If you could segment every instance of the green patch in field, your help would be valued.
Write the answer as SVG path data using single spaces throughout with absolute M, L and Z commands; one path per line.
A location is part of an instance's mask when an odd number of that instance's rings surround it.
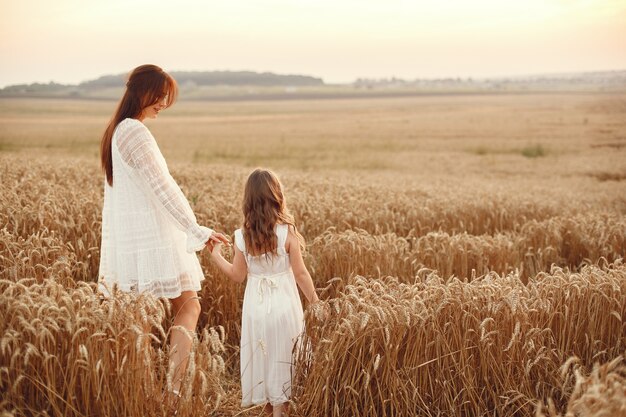
M 540 143 L 536 145 L 528 146 L 522 149 L 521 152 L 522 155 L 528 158 L 535 158 L 544 156 L 548 153 L 547 152 Z
M 22 150 L 44 150 L 47 152 L 57 152 L 73 154 L 93 154 L 95 151 L 99 156 L 99 150 L 97 144 L 85 141 L 72 140 L 65 142 L 59 140 L 51 141 L 43 141 L 38 143 L 33 141 L 27 141 L 21 142 L 9 139 L 10 140 L 0 140 L 0 152 L 18 152 Z
M 350 153 L 342 152 L 327 148 L 308 149 L 295 146 L 260 147 L 252 146 L 246 148 L 220 148 L 208 150 L 195 150 L 192 155 L 192 162 L 204 164 L 219 164 L 238 165 L 252 168 L 258 166 L 299 169 L 304 170 L 326 169 L 371 170 L 386 170 L 394 167 L 388 158 L 363 150 L 354 151 Z
M 480 146 L 476 148 L 470 150 L 471 153 L 474 153 L 478 155 L 485 155 L 489 153 L 494 153 L 487 148 L 483 146 Z
M 0 141 L 0 152 L 14 152 L 19 151 L 20 147 L 14 144 L 8 142 Z
M 476 147 L 467 149 L 466 151 L 473 154 L 482 156 L 486 155 L 509 154 L 518 152 L 516 150 L 499 148 L 492 148 L 482 145 Z
M 548 152 L 540 143 L 536 145 L 530 145 L 520 149 L 518 148 L 502 148 L 498 149 L 494 148 L 489 148 L 485 146 L 480 146 L 472 148 L 467 149 L 466 152 L 481 156 L 488 155 L 518 154 L 528 158 L 534 158 L 546 156 Z

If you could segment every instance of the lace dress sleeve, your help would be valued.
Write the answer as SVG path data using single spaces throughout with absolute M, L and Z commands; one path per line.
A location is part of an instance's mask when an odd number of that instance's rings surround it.
M 130 175 L 136 182 L 155 203 L 158 209 L 168 217 L 175 225 L 187 235 L 186 249 L 189 253 L 203 249 L 214 230 L 199 225 L 186 197 L 165 166 L 159 162 L 162 156 L 154 138 L 147 128 L 140 122 L 135 122 L 124 134 L 117 138 L 117 147 L 123 161 L 129 168 Z

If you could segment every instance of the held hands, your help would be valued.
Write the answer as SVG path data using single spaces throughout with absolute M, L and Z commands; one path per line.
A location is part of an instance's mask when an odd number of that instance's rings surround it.
M 223 244 L 222 242 L 218 242 L 220 243 L 208 244 L 207 245 L 211 253 L 212 258 L 213 257 L 222 255 L 222 252 L 221 252 Z
M 221 233 L 213 232 L 210 237 L 206 244 L 212 254 L 217 253 L 221 253 L 221 249 L 222 245 L 232 246 L 227 237 Z

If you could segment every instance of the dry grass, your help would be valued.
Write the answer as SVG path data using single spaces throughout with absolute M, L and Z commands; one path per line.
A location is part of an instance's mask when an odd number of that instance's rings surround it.
M 626 119 L 623 95 L 556 95 L 359 100 L 280 103 L 181 103 L 152 127 L 176 177 L 190 200 L 200 222 L 230 232 L 239 226 L 242 185 L 251 165 L 268 165 L 282 174 L 289 203 L 309 246 L 304 259 L 325 302 L 317 310 L 308 312 L 307 336 L 314 360 L 304 354 L 297 359 L 295 415 L 536 415 L 614 415 L 623 409 L 626 306 L 626 270 L 620 259 L 626 255 L 626 182 L 594 174 L 626 170 L 622 148 L 608 148 L 597 143 L 622 143 Z M 100 299 L 93 285 L 98 270 L 103 183 L 97 161 L 97 139 L 113 103 L 0 99 L 0 386 L 2 415 L 138 416 L 167 414 L 159 397 L 167 386 L 167 336 L 172 318 L 168 303 L 145 296 L 124 295 L 108 300 Z M 207 279 L 201 292 L 202 314 L 180 415 L 259 415 L 260 409 L 240 410 L 238 383 L 238 345 L 243 287 L 231 284 L 212 267 L 207 253 L 199 254 Z M 518 150 L 537 143 L 547 152 L 540 158 L 525 158 Z M 482 155 L 466 150 L 490 149 Z
M 0 342 L 0 386 L 3 393 L 2 406 L 16 415 L 92 416 L 97 415 L 168 415 L 169 410 L 164 399 L 171 381 L 168 359 L 167 342 L 172 320 L 168 302 L 162 303 L 152 297 L 118 294 L 109 299 L 102 299 L 92 284 L 80 282 L 69 288 L 49 278 L 40 283 L 32 278 L 16 281 L 0 280 L 0 332 L 3 336 Z M 179 408 L 179 415 L 195 415 L 199 412 L 204 414 L 216 410 L 226 400 L 220 380 L 224 372 L 223 335 L 219 330 L 204 328 L 199 337 L 190 335 L 194 340 Z
M 619 362 L 626 347 L 624 318 L 626 314 L 626 267 L 620 261 L 614 265 L 584 267 L 578 274 L 555 268 L 549 273 L 542 273 L 525 284 L 515 275 L 499 277 L 494 273 L 467 283 L 456 279 L 445 281 L 433 273 L 423 273 L 414 284 L 403 284 L 395 278 L 371 279 L 357 277 L 336 297 L 307 314 L 308 329 L 303 344 L 313 346 L 312 353 L 303 349 L 298 362 L 297 386 L 298 412 L 307 416 L 343 416 L 346 409 L 355 416 L 470 415 L 534 415 L 537 399 L 554 398 L 559 407 L 571 395 L 573 402 L 590 402 L 584 395 L 599 397 L 601 401 L 616 403 L 616 399 L 603 398 L 607 390 L 625 390 L 624 379 L 617 374 L 605 382 L 610 388 L 588 390 L 582 395 L 581 381 L 572 384 L 570 374 L 564 381 L 558 368 L 571 356 L 579 358 L 579 365 L 610 361 Z
M 539 405 L 537 415 L 539 417 L 573 417 L 578 416 L 601 417 L 626 416 L 626 366 L 623 354 L 613 360 L 601 365 L 595 364 L 591 373 L 587 376 L 578 365 L 579 361 L 577 357 L 570 358 L 562 367 L 562 376 L 575 381 L 574 389 L 569 399 L 566 411 L 563 415 L 557 411 L 553 400 L 549 398 L 547 406 Z

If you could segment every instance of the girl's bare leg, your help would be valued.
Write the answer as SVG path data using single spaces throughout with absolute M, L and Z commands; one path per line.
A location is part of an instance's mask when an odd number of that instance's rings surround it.
M 180 391 L 181 384 L 187 364 L 189 354 L 191 350 L 192 342 L 191 338 L 181 330 L 172 329 L 170 335 L 170 345 L 171 349 L 170 358 L 170 364 L 174 366 L 173 385 L 172 389 L 176 392 Z M 171 300 L 174 311 L 174 326 L 181 326 L 191 332 L 195 331 L 200 312 L 200 305 L 195 291 L 185 291 L 178 297 Z
M 282 404 L 274 405 L 273 408 L 273 417 L 283 417 L 288 415 L 288 406 L 287 402 Z

